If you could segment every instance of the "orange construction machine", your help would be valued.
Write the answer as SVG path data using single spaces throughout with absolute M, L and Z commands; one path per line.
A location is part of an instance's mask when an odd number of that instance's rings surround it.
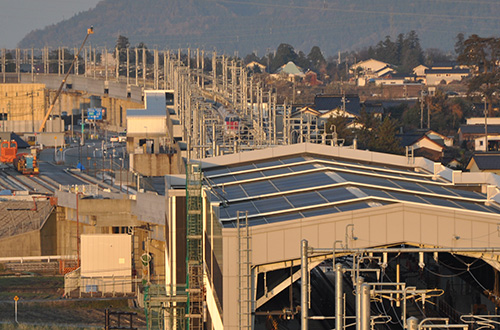
M 36 154 L 21 153 L 16 156 L 16 157 L 13 162 L 13 164 L 16 170 L 21 173 L 27 175 L 37 174 L 39 173 L 39 169 Z
M 11 141 L 2 141 L 0 144 L 0 162 L 12 164 L 17 155 L 18 147 L 17 142 L 13 140 Z

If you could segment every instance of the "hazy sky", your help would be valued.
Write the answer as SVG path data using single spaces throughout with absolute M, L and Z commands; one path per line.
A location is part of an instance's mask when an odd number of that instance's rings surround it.
M 0 48 L 15 48 L 18 42 L 29 32 L 36 29 L 41 29 L 46 26 L 51 25 L 70 18 L 79 12 L 85 11 L 95 7 L 100 0 L 0 0 Z

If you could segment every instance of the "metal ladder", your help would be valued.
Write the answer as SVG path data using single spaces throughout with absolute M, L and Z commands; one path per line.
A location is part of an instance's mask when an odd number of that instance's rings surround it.
M 243 212 L 237 211 L 237 222 L 238 244 L 238 292 L 239 296 L 238 301 L 238 329 L 251 329 L 252 323 L 252 297 L 251 274 L 251 239 L 248 221 L 248 211 Z

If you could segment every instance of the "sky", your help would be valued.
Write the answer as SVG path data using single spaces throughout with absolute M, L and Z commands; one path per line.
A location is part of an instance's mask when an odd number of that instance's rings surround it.
M 18 42 L 27 34 L 31 31 L 37 29 L 41 29 L 46 26 L 51 25 L 70 18 L 79 12 L 86 11 L 95 7 L 100 0 L 0 0 L 0 48 L 4 48 L 11 49 L 16 48 Z

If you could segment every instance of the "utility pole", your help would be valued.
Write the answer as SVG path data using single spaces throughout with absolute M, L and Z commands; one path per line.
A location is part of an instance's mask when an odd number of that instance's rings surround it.
M 34 90 L 32 90 L 31 95 L 31 104 L 32 120 L 32 131 L 35 132 L 34 121 Z
M 488 112 L 487 108 L 486 97 L 484 99 L 484 106 L 485 124 L 485 152 L 487 152 L 489 151 L 488 144 L 488 137 L 487 122 L 487 118 Z
M 420 108 L 421 112 L 420 121 L 420 129 L 423 129 L 423 120 L 424 102 L 424 96 L 423 89 L 421 89 L 420 98 Z

